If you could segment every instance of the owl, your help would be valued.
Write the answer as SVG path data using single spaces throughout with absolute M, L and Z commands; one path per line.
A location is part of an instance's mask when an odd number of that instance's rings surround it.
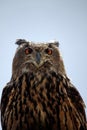
M 15 55 L 13 59 L 12 70 L 12 74 L 11 79 L 3 89 L 2 93 L 1 102 L 1 120 L 2 130 L 86 130 L 86 120 L 85 107 L 84 102 L 79 92 L 78 91 L 71 82 L 66 73 L 62 57 L 61 56 L 59 49 L 59 44 L 57 41 L 44 43 L 46 42 L 40 43 L 30 42 L 23 39 L 19 39 L 16 43 L 18 46 Z

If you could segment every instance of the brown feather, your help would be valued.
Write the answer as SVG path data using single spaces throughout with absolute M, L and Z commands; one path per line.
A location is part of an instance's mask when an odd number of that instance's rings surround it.
M 29 42 L 23 39 L 20 39 L 15 43 L 19 45 L 17 49 L 16 53 L 13 59 L 12 70 L 12 76 L 11 81 L 7 84 L 3 90 L 1 100 L 1 120 L 2 130 L 87 130 L 86 116 L 85 111 L 85 106 L 82 98 L 80 94 L 77 89 L 73 86 L 67 76 L 64 65 L 63 60 L 60 54 L 59 48 L 59 44 L 57 41 L 50 43 L 39 43 Z
M 55 130 L 86 130 L 86 120 L 84 108 L 84 103 L 78 91 L 73 87 L 68 79 L 56 74 L 57 73 L 52 72 L 48 73 L 40 74 L 35 74 L 31 73 L 27 74 L 25 73 L 12 83 L 10 82 L 4 89 L 2 95 L 1 108 L 2 124 L 3 130 L 41 130 Z

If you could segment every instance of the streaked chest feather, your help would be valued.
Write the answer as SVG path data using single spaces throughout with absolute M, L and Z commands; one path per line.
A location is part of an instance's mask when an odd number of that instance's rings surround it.
M 59 76 L 54 73 L 46 74 L 47 73 L 43 74 L 34 74 L 36 75 L 30 74 L 25 74 L 16 80 L 12 88 L 9 89 L 10 93 L 9 94 L 9 99 L 4 115 L 6 117 L 5 119 L 5 123 L 9 125 L 7 125 L 7 130 L 32 130 L 30 129 L 35 130 L 48 130 L 48 129 L 52 130 L 56 129 L 57 130 L 79 130 L 80 124 L 79 122 L 80 118 L 77 112 L 77 111 L 69 98 L 67 93 L 67 89 L 69 89 L 66 79 L 59 75 Z M 73 126 L 73 122 L 74 123 L 76 122 L 78 125 L 78 127 Z M 73 120 L 73 118 L 75 118 L 74 121 Z M 77 117 L 77 118 L 74 117 L 78 116 Z

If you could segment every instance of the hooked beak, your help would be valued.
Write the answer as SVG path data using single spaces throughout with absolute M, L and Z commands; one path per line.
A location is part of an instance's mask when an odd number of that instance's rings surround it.
M 37 52 L 36 55 L 36 63 L 39 64 L 40 64 L 41 56 L 40 52 Z

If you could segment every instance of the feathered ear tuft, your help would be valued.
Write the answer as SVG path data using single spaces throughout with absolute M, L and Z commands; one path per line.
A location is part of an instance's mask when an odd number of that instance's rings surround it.
M 56 45 L 54 46 L 59 47 L 59 42 L 57 41 L 50 41 L 49 46 L 51 46 Z
M 24 39 L 17 39 L 15 44 L 19 45 L 19 46 L 25 43 L 26 43 L 28 42 Z
M 58 41 L 54 41 L 54 45 L 57 45 L 55 46 L 59 47 L 59 42 Z

